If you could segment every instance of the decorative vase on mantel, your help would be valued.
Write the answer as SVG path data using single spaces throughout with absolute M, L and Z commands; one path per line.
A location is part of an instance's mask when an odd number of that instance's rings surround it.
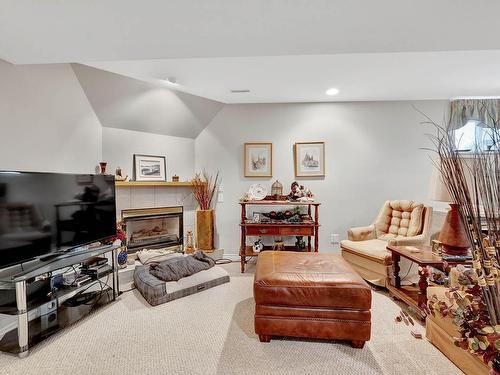
M 214 212 L 213 208 L 208 210 L 196 210 L 196 231 L 197 249 L 204 251 L 214 251 Z

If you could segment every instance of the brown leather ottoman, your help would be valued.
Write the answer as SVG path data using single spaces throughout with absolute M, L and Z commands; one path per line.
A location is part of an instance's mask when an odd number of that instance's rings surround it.
M 272 336 L 283 336 L 328 339 L 349 340 L 354 348 L 362 348 L 370 338 L 371 328 L 371 290 L 365 282 L 342 257 L 333 254 L 315 253 L 301 253 L 282 251 L 265 251 L 259 254 L 254 280 L 254 296 L 256 304 L 255 319 L 255 330 L 261 342 L 269 342 Z

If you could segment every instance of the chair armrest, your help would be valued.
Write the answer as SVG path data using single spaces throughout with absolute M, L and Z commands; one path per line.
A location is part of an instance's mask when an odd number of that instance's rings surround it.
M 376 238 L 375 231 L 375 227 L 372 223 L 372 225 L 364 227 L 360 227 L 350 228 L 348 231 L 348 239 L 352 241 L 362 241 Z
M 415 246 L 424 245 L 425 235 L 421 234 L 420 235 L 409 237 L 403 237 L 389 240 L 389 245 L 400 246 Z

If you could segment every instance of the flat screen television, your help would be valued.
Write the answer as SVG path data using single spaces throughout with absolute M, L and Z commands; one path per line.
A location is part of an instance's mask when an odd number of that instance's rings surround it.
M 0 171 L 0 269 L 51 253 L 64 253 L 84 245 L 106 239 L 116 234 L 115 180 L 114 176 L 104 175 L 48 173 Z

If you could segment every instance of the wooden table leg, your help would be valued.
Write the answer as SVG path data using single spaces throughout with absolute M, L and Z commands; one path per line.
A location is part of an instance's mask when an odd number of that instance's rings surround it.
M 306 237 L 308 238 L 308 242 L 307 246 L 308 252 L 311 252 L 311 236 Z
M 418 301 L 418 306 L 425 311 L 425 307 L 427 303 L 427 292 L 426 292 L 428 285 L 427 276 L 428 278 L 428 272 L 427 267 L 423 266 L 419 266 L 418 274 L 420 276 L 418 284 L 419 288 Z
M 245 266 L 246 256 L 245 258 L 246 250 L 246 230 L 244 226 L 241 226 L 241 237 L 240 248 L 240 252 L 241 260 L 240 258 L 241 266 L 241 273 L 245 273 Z M 246 208 L 245 204 L 241 204 L 241 224 L 245 224 L 246 220 Z
M 399 273 L 400 271 L 400 258 L 401 258 L 399 254 L 395 252 L 392 252 L 393 271 L 395 287 L 400 289 L 401 285 L 401 281 Z
M 317 252 L 318 252 L 319 240 L 319 218 L 318 209 L 319 209 L 318 205 L 315 205 L 315 220 L 314 218 L 315 226 L 315 232 L 314 247 L 314 251 Z

